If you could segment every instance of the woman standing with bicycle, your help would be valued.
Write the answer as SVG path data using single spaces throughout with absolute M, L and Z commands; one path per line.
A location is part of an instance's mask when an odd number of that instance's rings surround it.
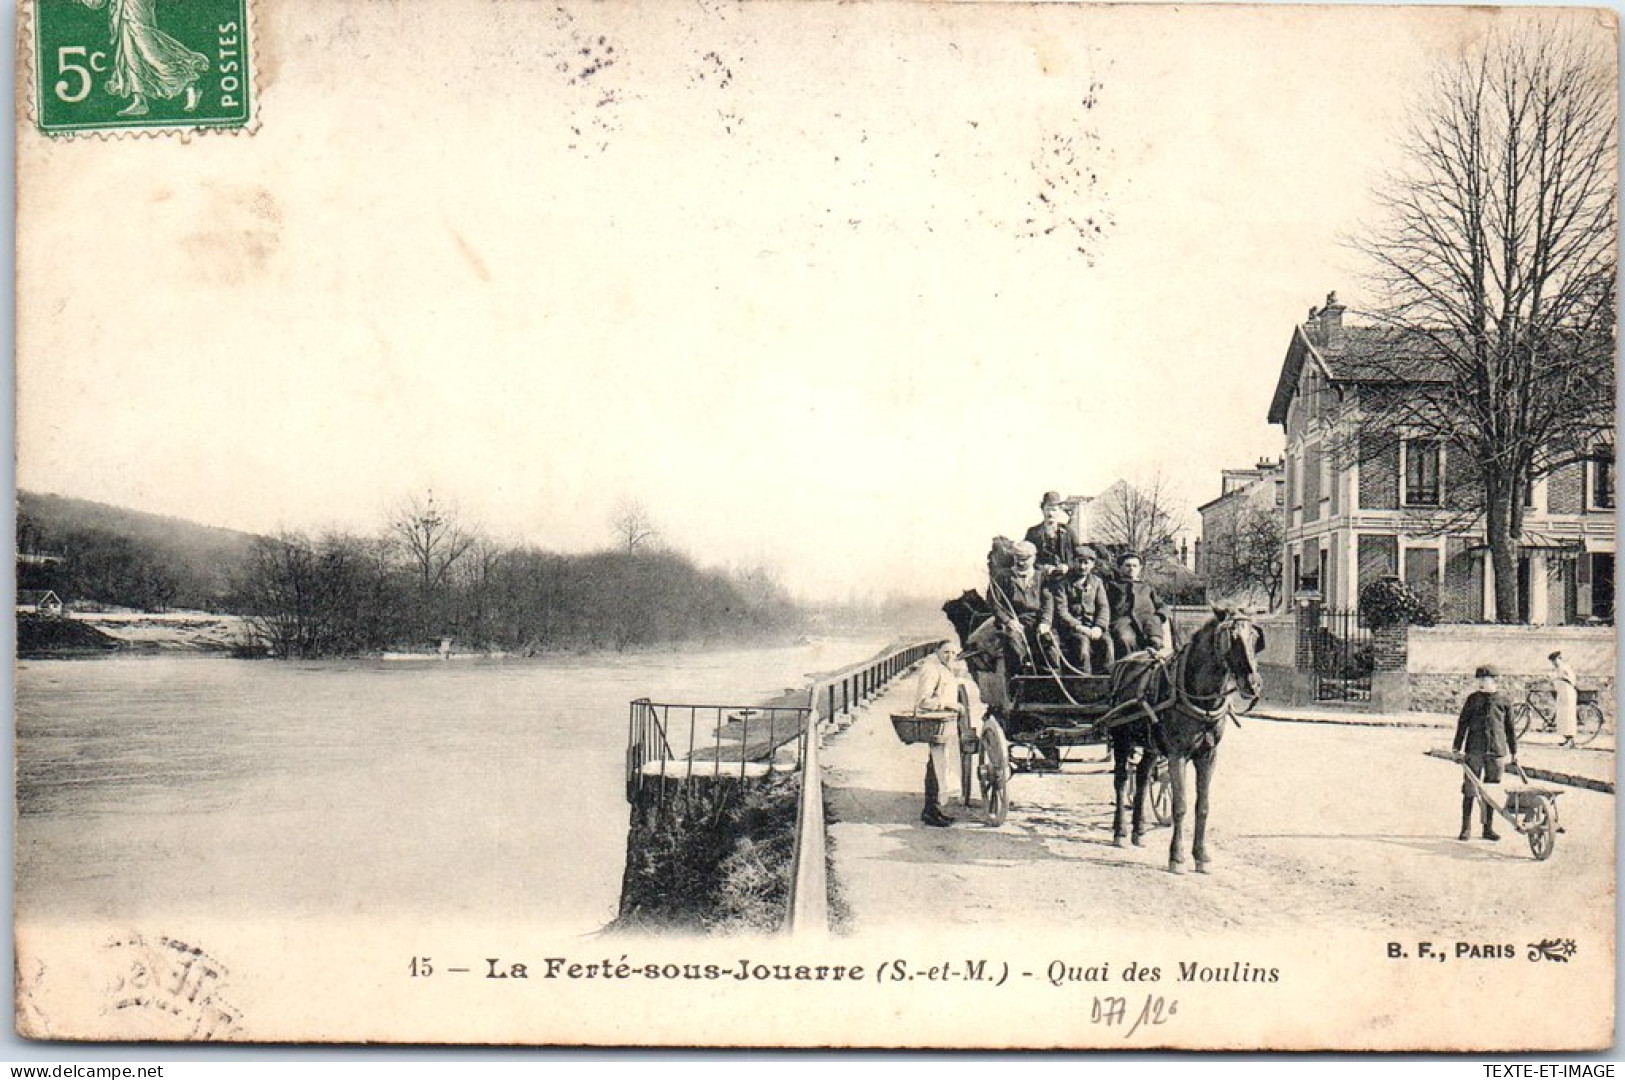
M 1577 728 L 1578 692 L 1576 676 L 1572 668 L 1564 659 L 1561 651 L 1553 651 L 1548 658 L 1552 666 L 1551 678 L 1556 698 L 1555 705 L 1557 733 L 1562 737 L 1561 747 L 1574 748 Z

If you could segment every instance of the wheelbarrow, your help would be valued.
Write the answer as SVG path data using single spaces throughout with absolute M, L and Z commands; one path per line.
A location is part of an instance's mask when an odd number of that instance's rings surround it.
M 1499 803 L 1491 796 L 1487 787 L 1469 768 L 1463 755 L 1457 754 L 1456 758 L 1462 765 L 1462 770 L 1479 798 L 1527 839 L 1534 859 L 1544 861 L 1553 853 L 1560 828 L 1556 800 L 1562 792 L 1557 789 L 1530 785 L 1528 778 L 1514 757 L 1511 766 L 1525 786 L 1506 790 L 1504 801 Z

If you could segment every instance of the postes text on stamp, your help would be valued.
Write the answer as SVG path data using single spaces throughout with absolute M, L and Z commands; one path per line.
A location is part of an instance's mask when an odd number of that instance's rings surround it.
M 185 4 L 150 0 L 36 0 L 34 7 L 37 119 L 42 132 L 59 133 L 130 129 L 180 129 L 245 127 L 252 116 L 248 0 L 189 0 Z

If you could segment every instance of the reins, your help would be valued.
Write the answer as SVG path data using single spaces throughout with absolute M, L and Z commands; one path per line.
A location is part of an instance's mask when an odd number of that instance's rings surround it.
M 1075 707 L 1084 707 L 1069 692 L 1062 677 L 1062 673 L 1057 671 L 1046 663 L 1046 673 L 1069 704 Z M 990 575 L 989 580 L 990 601 L 995 591 L 1003 601 L 1005 610 L 1014 613 L 1014 605 L 1009 596 L 999 584 L 996 575 Z M 1056 652 L 1062 664 L 1071 674 L 1078 675 L 1085 674 L 1068 663 L 1058 646 Z M 989 603 L 994 609 L 994 618 L 998 620 L 1000 612 L 997 604 Z M 1031 651 L 1031 642 L 1027 646 Z
M 1157 723 L 1162 713 L 1175 709 L 1212 729 L 1221 725 L 1227 718 L 1240 727 L 1232 697 L 1241 688 L 1226 665 L 1219 691 L 1212 695 L 1196 695 L 1186 685 L 1190 657 L 1194 653 L 1196 642 L 1194 638 L 1177 651 L 1171 661 L 1154 655 L 1141 678 L 1149 679 L 1154 672 L 1172 667 L 1167 676 L 1169 694 L 1154 704 L 1138 697 L 1111 710 L 1102 720 L 1111 722 L 1119 710 L 1138 706 L 1152 723 Z M 1232 616 L 1224 622 L 1215 626 L 1213 632 L 1214 636 L 1237 620 Z M 1250 708 L 1259 699 L 1254 695 L 1247 695 L 1249 701 L 1242 711 Z

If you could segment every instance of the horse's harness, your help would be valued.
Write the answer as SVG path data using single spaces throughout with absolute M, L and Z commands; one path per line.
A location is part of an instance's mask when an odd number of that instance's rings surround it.
M 1239 727 L 1233 695 L 1241 689 L 1227 665 L 1218 691 L 1210 695 L 1197 695 L 1187 688 L 1186 674 L 1193 643 L 1186 643 L 1170 661 L 1160 656 L 1151 657 L 1143 669 L 1130 677 L 1139 683 L 1134 699 L 1113 707 L 1098 722 L 1109 730 L 1144 716 L 1155 734 L 1161 723 L 1163 714 L 1174 711 L 1195 722 L 1202 730 L 1202 741 L 1216 744 L 1218 730 L 1227 718 Z M 1212 631 L 1219 644 L 1218 655 L 1227 656 L 1238 624 L 1250 624 L 1244 615 L 1230 614 Z M 1160 674 L 1169 689 L 1167 695 L 1155 703 L 1146 700 L 1145 691 Z M 1249 694 L 1243 712 L 1255 705 L 1258 696 Z
M 1203 739 L 1216 742 L 1215 734 L 1226 718 L 1239 727 L 1233 696 L 1240 688 L 1228 667 L 1224 666 L 1224 680 L 1214 695 L 1196 695 L 1187 688 L 1185 675 L 1192 642 L 1177 650 L 1171 662 L 1162 656 L 1152 655 L 1145 669 L 1137 675 L 1142 687 L 1134 699 L 1112 708 L 1096 722 L 1108 730 L 1132 721 L 1131 711 L 1138 710 L 1156 732 L 1164 712 L 1177 711 L 1203 728 Z M 1244 613 L 1231 612 L 1213 629 L 1220 657 L 1227 657 L 1238 624 L 1252 626 Z M 1167 673 L 1168 696 L 1154 704 L 1145 700 L 1144 690 L 1155 676 L 1166 671 L 1171 663 L 1173 670 Z M 1071 705 L 1082 706 L 1068 691 L 1061 673 L 1051 670 L 1050 675 L 1057 688 Z M 990 602 L 996 590 L 1008 609 L 1014 606 L 994 578 L 990 578 Z M 1248 694 L 1242 713 L 1256 705 L 1259 696 Z M 1062 658 L 1061 663 L 1075 674 L 1083 674 Z M 992 602 L 993 618 L 999 618 L 998 603 Z

